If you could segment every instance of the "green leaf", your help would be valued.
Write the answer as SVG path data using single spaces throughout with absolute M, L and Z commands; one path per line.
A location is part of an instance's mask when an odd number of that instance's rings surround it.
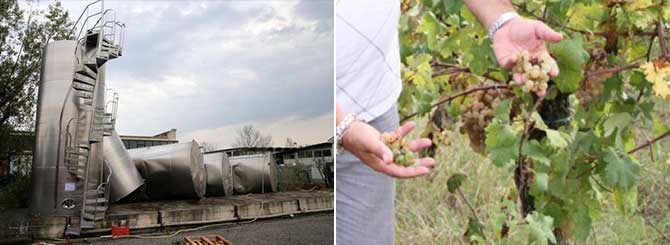
M 610 136 L 617 128 L 619 132 L 621 132 L 627 128 L 630 124 L 632 120 L 632 117 L 627 113 L 616 113 L 608 118 L 604 123 L 603 125 L 604 131 L 604 136 Z
M 553 225 L 553 218 L 539 213 L 535 211 L 528 216 L 524 219 L 528 222 L 529 232 L 529 241 L 532 242 L 534 241 L 540 244 L 548 244 L 548 241 L 552 243 L 556 243 L 556 239 L 552 231 Z
M 561 92 L 568 93 L 575 92 L 579 87 L 580 83 L 583 78 L 583 74 L 582 65 L 585 63 L 587 56 L 583 46 L 583 42 L 581 36 L 577 35 L 576 37 L 571 39 L 567 38 L 559 43 L 550 46 L 551 53 L 555 56 L 557 62 L 560 70 L 559 76 L 554 79 L 554 81 Z
M 509 121 L 509 116 L 511 105 L 511 100 L 507 99 L 499 103 L 497 107 L 494 108 L 494 114 L 496 119 L 501 121 L 502 123 L 507 124 Z
M 607 185 L 616 187 L 621 189 L 626 190 L 633 186 L 636 180 L 637 176 L 639 172 L 639 163 L 634 159 L 628 155 L 626 155 L 622 158 L 617 154 L 614 148 L 609 147 L 606 152 L 604 158 L 604 162 L 608 164 L 605 168 L 605 176 L 604 180 Z
M 422 17 L 422 20 L 419 26 L 417 27 L 416 32 L 421 33 L 425 35 L 429 50 L 436 50 L 437 40 L 441 33 L 442 27 L 440 23 L 432 12 L 425 12 Z
M 628 190 L 614 189 L 612 196 L 617 208 L 625 215 L 635 211 L 638 206 L 637 190 L 634 188 Z
M 501 124 L 495 119 L 486 129 L 486 140 L 485 142 L 489 158 L 494 165 L 498 166 L 502 166 L 517 158 L 518 156 L 519 138 L 509 125 Z
M 573 224 L 573 236 L 576 240 L 584 242 L 590 233 L 592 220 L 589 213 L 589 208 L 586 206 L 581 206 L 580 204 L 572 214 Z
M 594 3 L 589 5 L 585 5 L 582 3 L 578 3 L 573 6 L 571 13 L 569 13 L 571 17 L 568 22 L 568 25 L 573 28 L 590 31 L 595 31 L 597 27 L 607 16 L 607 9 L 600 3 Z
M 538 194 L 544 192 L 546 192 L 548 188 L 548 182 L 549 176 L 545 173 L 536 173 L 534 177 L 534 181 L 533 185 L 531 189 L 532 194 Z
M 444 0 L 442 1 L 443 5 L 443 8 L 446 15 L 452 15 L 457 14 L 459 13 L 461 8 L 463 5 L 463 0 Z
M 448 190 L 450 193 L 454 193 L 461 185 L 465 180 L 466 179 L 466 175 L 458 173 L 451 176 L 450 176 L 447 182 Z
M 468 227 L 464 235 L 466 238 L 471 240 L 472 241 L 480 240 L 484 237 L 483 232 L 484 225 L 479 222 L 476 220 L 471 218 L 468 223 Z
M 551 161 L 549 158 L 547 153 L 540 144 L 537 140 L 532 140 L 523 145 L 523 154 L 531 159 L 548 167 L 551 165 Z
M 568 143 L 564 137 L 563 133 L 559 131 L 550 129 L 546 129 L 545 131 L 547 136 L 547 138 L 551 146 L 558 148 L 564 148 L 568 146 Z

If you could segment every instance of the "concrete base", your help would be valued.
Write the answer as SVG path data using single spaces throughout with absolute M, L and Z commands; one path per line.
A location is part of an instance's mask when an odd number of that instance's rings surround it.
M 334 197 L 332 192 L 312 191 L 306 192 L 291 192 L 241 195 L 226 197 L 211 197 L 198 200 L 182 200 L 119 204 L 113 204 L 107 212 L 105 220 L 96 223 L 96 229 L 82 230 L 82 235 L 103 233 L 111 234 L 111 225 L 128 225 L 132 233 L 152 229 L 174 226 L 194 225 L 221 222 L 230 222 L 273 217 L 294 214 L 327 211 L 332 211 L 334 206 Z M 0 241 L 20 239 L 44 239 L 63 238 L 66 217 L 30 217 L 27 209 L 15 211 L 5 210 L 0 213 Z M 72 217 L 72 223 L 78 223 L 78 217 Z

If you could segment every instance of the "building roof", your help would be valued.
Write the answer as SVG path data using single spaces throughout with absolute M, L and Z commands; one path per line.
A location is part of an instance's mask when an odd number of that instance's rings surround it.
M 153 136 L 149 136 L 127 135 L 120 135 L 120 138 L 124 140 L 136 140 L 157 141 L 172 141 L 177 142 L 176 135 L 176 128 L 175 130 L 174 128 L 167 131 L 159 133 Z
M 302 150 L 314 149 L 315 148 L 332 147 L 333 143 L 329 142 L 320 143 L 299 147 L 240 147 L 228 148 L 217 150 L 205 152 L 205 154 L 212 153 L 224 152 L 241 151 L 263 151 L 277 153 L 287 153 L 296 152 Z

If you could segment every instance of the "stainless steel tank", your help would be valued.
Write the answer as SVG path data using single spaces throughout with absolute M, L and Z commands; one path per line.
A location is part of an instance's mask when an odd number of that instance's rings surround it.
M 270 154 L 257 154 L 255 155 L 251 155 L 230 157 L 230 161 L 233 169 L 233 180 L 234 192 L 239 194 L 277 192 L 277 167 L 276 163 Z
M 233 181 L 232 168 L 227 154 L 223 152 L 218 152 L 214 153 L 208 153 L 203 155 L 203 157 L 207 178 L 206 196 L 229 196 L 233 194 Z
M 68 125 L 72 125 L 70 119 L 78 117 L 78 110 L 72 89 L 73 73 L 76 62 L 74 52 L 77 42 L 67 40 L 49 43 L 44 49 L 42 63 L 42 69 L 39 84 L 39 90 L 37 110 L 35 141 L 32 169 L 32 189 L 31 210 L 38 215 L 75 215 L 80 211 L 76 208 L 65 209 L 61 203 L 65 199 L 72 200 L 73 207 L 81 207 L 82 201 L 80 190 L 84 180 L 76 178 L 69 173 L 64 163 L 66 140 L 72 136 L 67 131 Z
M 103 154 L 105 162 L 111 170 L 110 186 L 111 190 L 110 197 L 110 202 L 117 202 L 139 188 L 144 182 L 133 162 L 121 139 L 115 130 L 112 130 L 110 135 L 105 135 L 103 139 L 104 149 Z
M 190 197 L 201 198 L 205 195 L 206 189 L 206 174 L 203 162 L 203 155 L 200 151 L 199 146 L 195 141 L 132 149 L 128 151 L 130 156 L 141 175 L 145 180 L 145 193 L 148 198 L 153 199 L 159 199 L 179 197 Z

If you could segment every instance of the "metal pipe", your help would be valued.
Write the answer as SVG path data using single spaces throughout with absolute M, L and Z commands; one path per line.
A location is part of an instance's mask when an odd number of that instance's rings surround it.
M 229 196 L 233 194 L 233 184 L 232 167 L 226 153 L 220 152 L 208 153 L 203 155 L 207 179 L 207 183 L 206 196 Z
M 141 186 L 142 186 L 144 181 L 140 175 L 129 155 L 121 139 L 115 130 L 112 130 L 110 135 L 105 135 L 103 139 L 104 150 L 103 152 L 104 160 L 113 174 L 111 176 L 109 184 L 111 189 L 110 200 L 112 202 L 117 202 L 131 193 Z
M 199 149 L 199 145 L 194 141 L 181 143 L 132 149 L 128 151 L 130 156 L 141 175 L 145 180 L 145 193 L 148 198 L 153 199 L 159 199 L 179 197 L 189 197 L 202 198 L 206 191 L 206 174 L 203 162 L 203 155 Z

